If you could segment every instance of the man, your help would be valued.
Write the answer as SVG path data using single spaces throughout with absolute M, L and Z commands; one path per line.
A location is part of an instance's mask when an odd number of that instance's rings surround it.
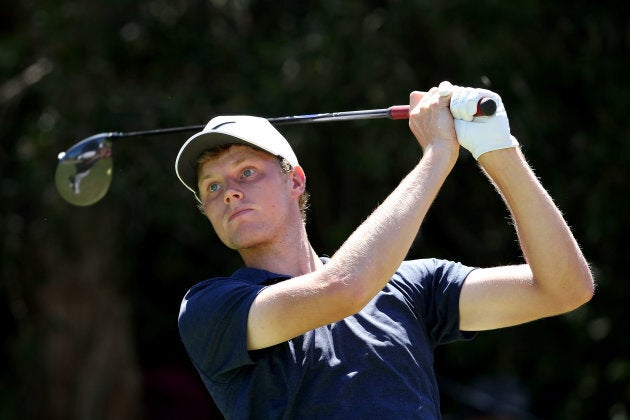
M 500 97 L 487 90 L 456 87 L 446 82 L 426 93 L 411 92 L 409 127 L 423 150 L 419 162 L 375 211 L 352 234 L 330 259 L 320 258 L 309 243 L 300 203 L 304 201 L 306 176 L 288 142 L 264 119 L 253 117 L 219 117 L 210 121 L 203 131 L 190 138 L 180 150 L 176 163 L 177 176 L 196 196 L 202 210 L 225 245 L 239 252 L 246 266 L 227 277 L 209 279 L 192 287 L 183 300 L 178 323 L 183 343 L 216 404 L 228 419 L 255 418 L 361 418 L 440 418 L 439 394 L 433 367 L 433 351 L 437 345 L 474 336 L 473 332 L 510 326 L 570 311 L 591 299 L 594 286 L 589 267 L 562 216 L 529 167 L 509 129 L 508 118 Z M 526 264 L 476 269 L 458 263 L 433 259 L 403 261 L 429 208 L 457 160 L 460 144 L 471 152 L 510 208 Z M 473 117 L 481 97 L 491 97 L 498 104 L 495 116 Z

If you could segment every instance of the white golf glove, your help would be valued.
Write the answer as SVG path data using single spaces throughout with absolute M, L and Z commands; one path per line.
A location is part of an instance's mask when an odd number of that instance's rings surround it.
M 485 153 L 496 150 L 519 146 L 518 141 L 510 133 L 508 117 L 500 96 L 494 92 L 484 89 L 454 86 L 448 82 L 442 82 L 438 88 L 439 95 L 445 96 L 451 93 L 450 109 L 453 116 L 457 137 L 460 145 L 470 151 L 475 159 Z M 478 102 L 483 98 L 489 98 L 494 100 L 497 106 L 495 114 L 491 116 L 473 116 L 477 112 Z

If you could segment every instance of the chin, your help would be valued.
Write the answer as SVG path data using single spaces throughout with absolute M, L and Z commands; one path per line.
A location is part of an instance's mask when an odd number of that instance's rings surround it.
M 263 247 L 270 242 L 269 238 L 265 235 L 255 235 L 250 234 L 244 235 L 246 237 L 232 237 L 227 241 L 223 241 L 225 245 L 234 250 L 240 251 L 241 250 L 248 250 Z

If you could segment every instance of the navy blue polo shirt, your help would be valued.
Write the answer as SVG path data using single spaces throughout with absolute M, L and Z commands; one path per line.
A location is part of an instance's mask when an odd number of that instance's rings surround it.
M 249 309 L 256 295 L 269 283 L 289 277 L 251 268 L 238 269 L 232 276 L 206 280 L 192 287 L 183 299 L 179 316 L 179 329 L 184 346 L 214 401 L 227 419 L 259 418 L 264 419 L 364 419 L 379 418 L 429 419 L 440 418 L 439 392 L 433 367 L 435 346 L 458 340 L 469 339 L 474 335 L 459 331 L 459 297 L 463 281 L 473 268 L 445 260 L 423 259 L 403 262 L 388 284 L 357 314 L 271 347 L 251 352 L 246 348 L 246 328 Z

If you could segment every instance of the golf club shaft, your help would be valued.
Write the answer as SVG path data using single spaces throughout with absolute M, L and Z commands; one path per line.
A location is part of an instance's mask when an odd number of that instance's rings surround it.
M 277 126 L 284 125 L 308 123 L 332 121 L 371 119 L 379 118 L 402 119 L 407 119 L 409 115 L 409 105 L 402 105 L 400 106 L 392 106 L 388 108 L 327 113 L 299 115 L 267 118 L 270 123 Z M 108 137 L 113 139 L 127 137 L 150 136 L 186 132 L 193 132 L 202 130 L 206 125 L 193 125 L 189 126 L 129 132 L 113 132 L 107 133 Z
M 351 120 L 373 119 L 377 118 L 402 119 L 407 119 L 409 116 L 409 105 L 402 105 L 398 106 L 392 106 L 388 108 L 339 112 L 301 115 L 281 117 L 271 118 L 267 120 L 273 125 L 283 125 L 305 123 Z
M 387 108 L 338 112 L 330 113 L 310 114 L 267 118 L 270 123 L 277 126 L 283 125 L 335 121 L 386 118 L 394 120 L 409 119 L 409 105 L 395 105 Z M 177 133 L 199 131 L 203 129 L 206 125 L 193 125 L 180 127 L 130 132 L 114 132 L 108 133 L 108 137 L 114 138 L 145 136 L 159 135 Z M 496 109 L 496 104 L 492 99 L 482 98 L 478 103 L 477 113 L 474 116 L 488 116 L 493 115 Z
M 393 120 L 408 119 L 410 110 L 409 105 L 395 105 L 388 108 L 330 113 L 304 115 L 270 118 L 267 120 L 274 125 L 292 124 L 314 122 L 369 119 L 380 118 L 388 118 Z M 491 98 L 483 98 L 478 101 L 475 116 L 490 116 L 494 114 L 496 110 L 496 103 Z

